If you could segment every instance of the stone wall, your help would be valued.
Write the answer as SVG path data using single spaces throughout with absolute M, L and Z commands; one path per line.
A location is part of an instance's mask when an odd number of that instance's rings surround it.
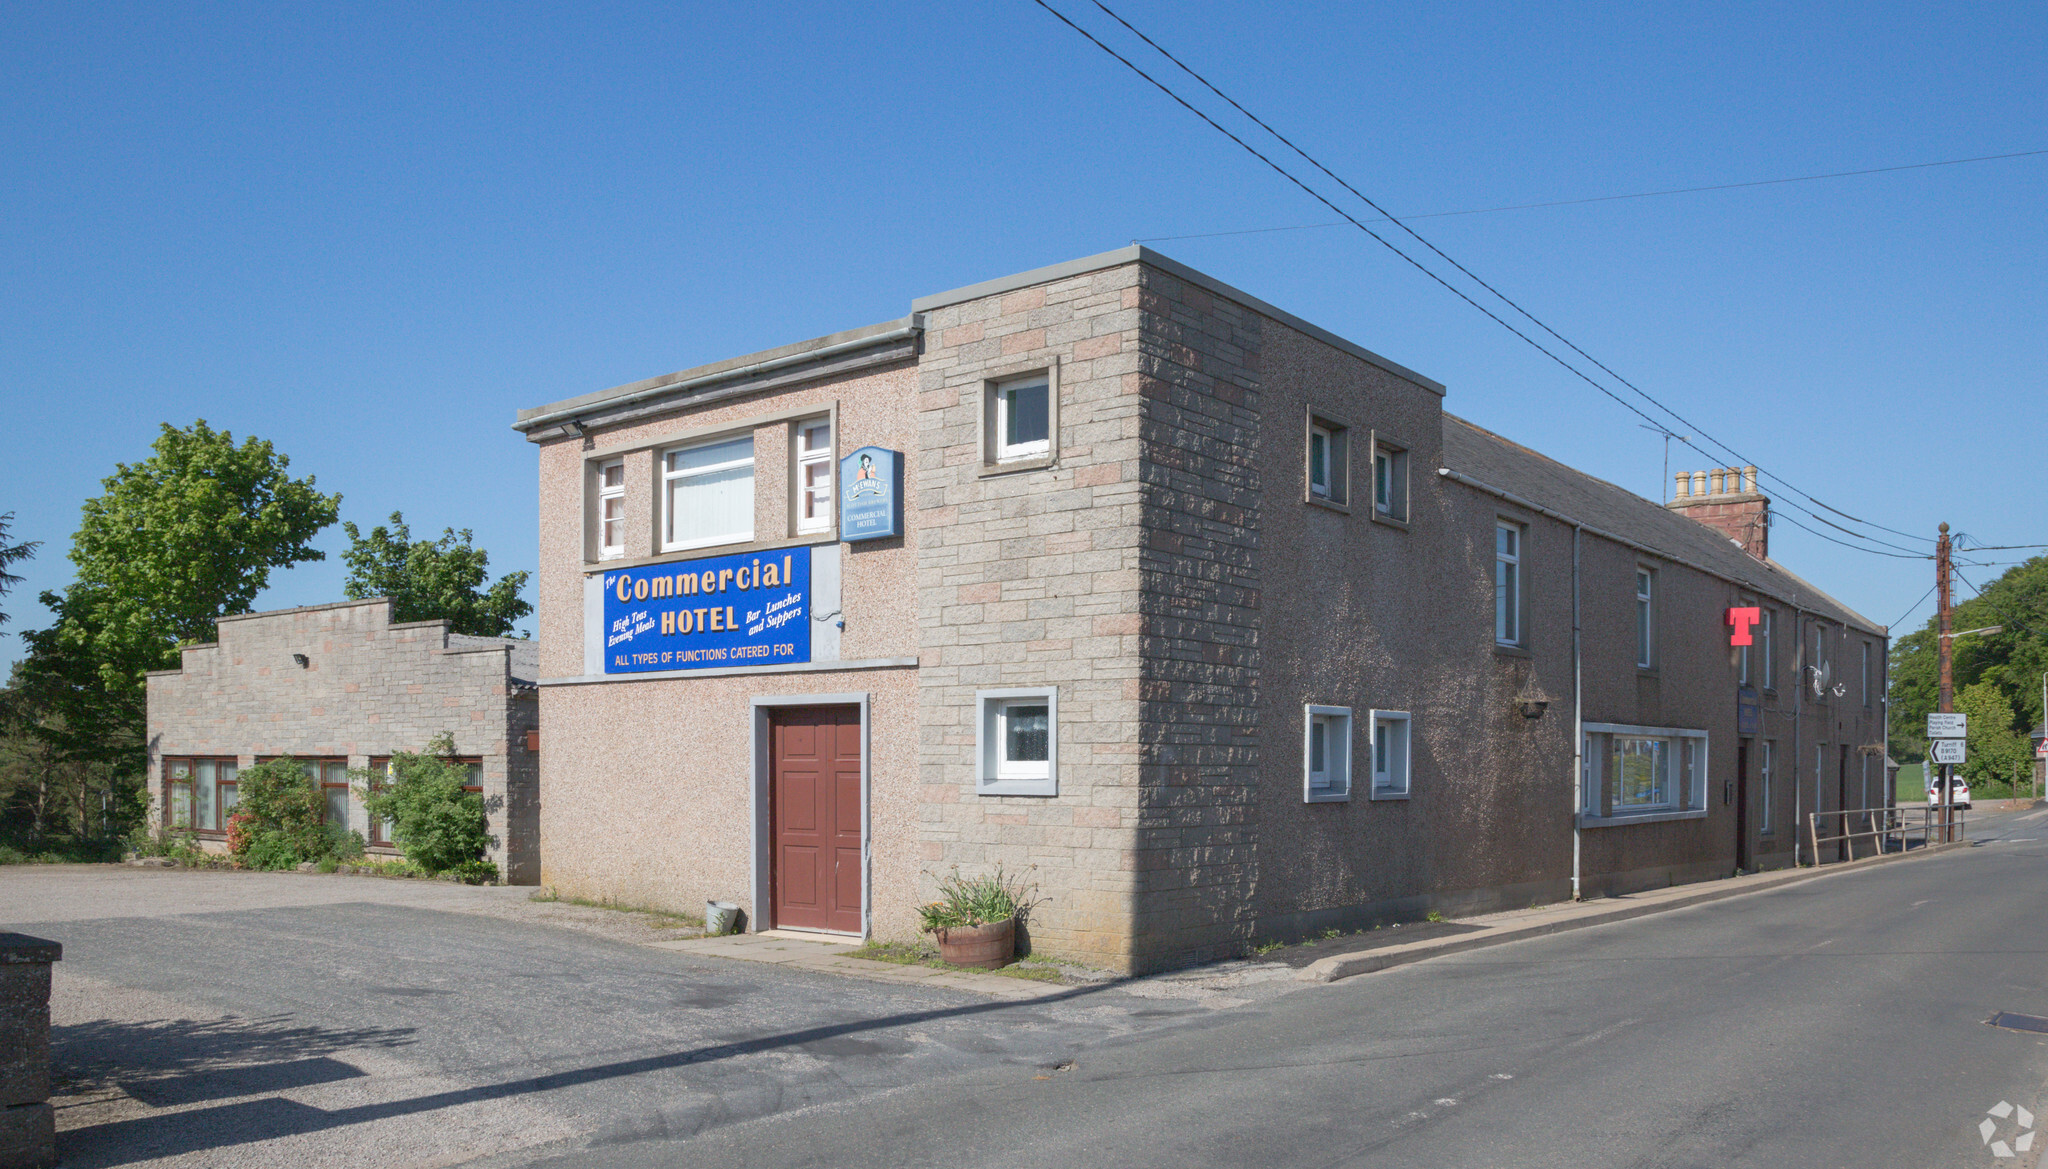
M 1002 867 L 1035 883 L 1041 900 L 1029 927 L 1032 948 L 1124 970 L 1133 964 L 1139 794 L 1138 789 L 1142 390 L 1138 267 L 1126 264 L 927 310 L 926 348 L 918 367 L 918 447 L 909 475 L 919 542 L 917 570 L 923 888 L 956 867 L 969 874 Z M 973 750 L 979 688 L 1058 688 L 1058 798 L 977 795 Z M 1049 368 L 1058 362 L 1059 412 L 1053 465 L 1023 471 L 983 467 L 982 398 L 989 379 Z
M 491 856 L 507 879 L 526 884 L 537 878 L 534 769 L 522 734 L 537 718 L 530 642 L 450 634 L 447 621 L 391 624 L 389 601 L 374 599 L 223 618 L 218 623 L 218 642 L 185 648 L 180 670 L 152 672 L 148 680 L 148 749 L 152 823 L 166 823 L 163 759 L 193 756 L 235 758 L 245 768 L 264 757 L 345 758 L 351 768 L 367 767 L 371 758 L 420 750 L 444 731 L 452 736 L 456 755 L 481 758 L 483 792 L 498 845 Z M 350 824 L 359 830 L 368 822 L 359 800 L 351 795 Z
M 50 1103 L 50 1016 L 51 964 L 61 958 L 61 944 L 16 933 L 0 933 L 0 1167 L 7 1169 L 35 1169 L 56 1164 L 54 1121 Z

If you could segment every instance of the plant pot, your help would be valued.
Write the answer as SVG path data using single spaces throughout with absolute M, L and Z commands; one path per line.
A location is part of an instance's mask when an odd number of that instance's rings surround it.
M 1015 944 L 1015 918 L 1001 922 L 976 926 L 939 929 L 934 934 L 942 960 L 950 964 L 987 969 L 999 968 L 1013 961 Z

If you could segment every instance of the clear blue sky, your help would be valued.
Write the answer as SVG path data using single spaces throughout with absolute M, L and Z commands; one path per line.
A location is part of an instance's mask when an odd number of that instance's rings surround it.
M 14 630 L 42 623 L 35 592 L 64 585 L 79 505 L 118 462 L 143 458 L 160 421 L 209 423 L 272 440 L 363 524 L 402 508 L 417 531 L 470 526 L 500 571 L 535 566 L 535 455 L 507 425 L 516 409 L 905 313 L 912 297 L 1157 236 L 1322 222 L 1329 214 L 1026 0 L 965 5 L 9 5 L 0 63 L 0 371 L 11 448 L 0 493 L 18 536 L 46 542 L 5 607 Z M 2048 156 L 1850 179 L 1417 222 L 1423 233 L 1616 369 L 1801 487 L 1857 515 L 1929 535 L 1942 519 L 1988 543 L 2048 541 L 2043 522 Z M 1394 212 L 1424 213 L 1922 162 L 2048 147 L 2048 8 L 2041 5 L 1255 5 L 1124 0 L 1126 15 Z M 1448 409 L 1647 496 L 1659 497 L 1662 440 L 1351 228 L 1174 241 L 1155 247 L 1448 384 Z M 1876 621 L 1895 621 L 1932 581 L 1927 563 L 1865 556 L 1780 527 L 1775 554 Z M 341 594 L 340 527 L 320 540 L 330 559 L 276 574 L 261 607 L 323 602 Z M 1080 0 L 1056 3 L 1093 30 L 1114 27 Z

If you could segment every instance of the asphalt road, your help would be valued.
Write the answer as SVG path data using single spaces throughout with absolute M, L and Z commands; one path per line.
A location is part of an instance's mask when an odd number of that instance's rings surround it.
M 2048 1016 L 2047 813 L 1979 818 L 1978 847 L 1882 865 L 1659 916 L 1432 961 L 1328 985 L 1230 1013 L 1207 1026 L 1108 1039 L 1081 1052 L 1070 1070 L 1000 1069 L 972 1072 L 846 1107 L 825 1107 L 712 1130 L 687 1143 L 657 1142 L 577 1153 L 546 1164 L 606 1167 L 847 1166 L 1532 1166 L 1899 1167 L 2033 1165 L 2043 1150 L 1999 1160 L 1976 1127 L 2002 1101 L 2042 1114 L 2048 1037 L 1993 1028 L 1983 1021 L 2001 1009 Z M 2013 1142 L 2021 1131 L 2012 1112 L 1990 1139 Z
M 944 990 L 869 983 L 678 954 L 520 919 L 503 891 L 427 890 L 337 879 L 120 871 L 0 874 L 0 919 L 65 942 L 56 1006 L 65 1165 L 888 1166 L 918 1165 L 1873 1166 L 2028 1165 L 2032 1156 L 1995 1160 L 1975 1127 L 2000 1100 L 2043 1111 L 2048 1038 L 1984 1025 L 2000 1009 L 2048 1016 L 2048 920 L 2035 910 L 2048 870 L 2048 813 L 1978 819 L 1979 847 L 1892 863 L 1644 919 L 1460 955 L 1322 986 L 1259 980 L 1261 968 L 1079 993 L 1066 1001 L 1008 1005 Z

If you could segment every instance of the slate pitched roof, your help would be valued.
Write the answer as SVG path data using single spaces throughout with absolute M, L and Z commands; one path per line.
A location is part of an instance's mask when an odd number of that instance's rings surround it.
M 1586 525 L 1610 532 L 1656 551 L 1709 569 L 1757 593 L 1867 632 L 1883 634 L 1886 629 L 1839 602 L 1774 560 L 1758 561 L 1721 533 L 1614 484 L 1586 474 L 1449 413 L 1443 414 L 1443 462 L 1446 467 L 1494 488 L 1528 500 Z

